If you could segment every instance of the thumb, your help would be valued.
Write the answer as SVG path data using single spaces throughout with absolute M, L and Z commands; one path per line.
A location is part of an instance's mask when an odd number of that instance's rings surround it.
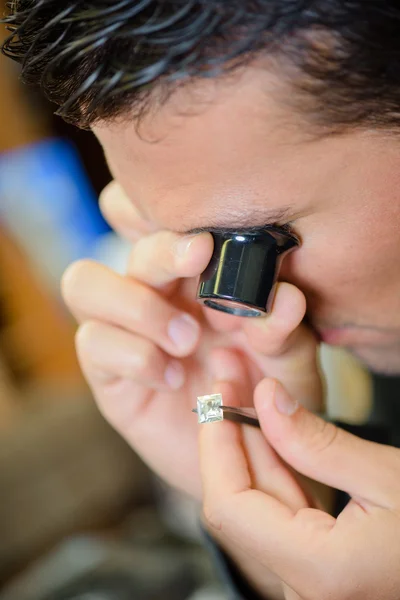
M 379 506 L 390 508 L 396 501 L 400 493 L 399 473 L 400 469 L 400 452 L 393 448 L 363 440 L 338 428 L 333 424 L 325 421 L 296 403 L 278 381 L 271 379 L 264 379 L 255 390 L 254 402 L 263 432 L 270 444 L 283 459 L 297 471 L 310 478 Z

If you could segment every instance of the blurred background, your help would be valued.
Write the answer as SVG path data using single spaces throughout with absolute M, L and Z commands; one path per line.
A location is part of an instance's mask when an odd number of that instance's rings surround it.
M 207 555 L 199 543 L 195 506 L 162 487 L 134 453 L 104 421 L 99 414 L 82 377 L 75 357 L 74 338 L 76 326 L 63 305 L 59 290 L 60 277 L 69 262 L 89 256 L 123 270 L 128 250 L 126 243 L 116 237 L 100 216 L 97 197 L 110 178 L 101 149 L 92 135 L 69 126 L 52 115 L 53 109 L 39 94 L 19 84 L 19 67 L 0 55 L 0 598 L 16 600 L 126 600 L 207 598 L 222 597 Z M 5 11 L 0 0 L 0 15 Z
M 111 231 L 100 215 L 97 197 L 110 178 L 100 147 L 90 133 L 74 129 L 52 115 L 53 109 L 39 94 L 19 84 L 19 67 L 0 55 L 0 600 L 173 600 L 225 598 L 215 576 L 210 559 L 202 547 L 197 527 L 197 507 L 158 483 L 135 454 L 102 419 L 80 373 L 74 350 L 75 325 L 60 299 L 59 280 L 68 263 L 89 256 L 123 271 L 129 247 Z M 328 380 L 328 405 L 332 415 L 355 421 L 363 420 L 370 409 L 370 378 L 349 357 L 326 351 L 322 357 Z M 5 9 L 0 0 L 0 15 Z

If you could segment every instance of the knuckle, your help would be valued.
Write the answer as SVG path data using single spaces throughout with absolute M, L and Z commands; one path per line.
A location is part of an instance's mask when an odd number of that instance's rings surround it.
M 249 323 L 248 335 L 254 348 L 268 357 L 275 358 L 281 358 L 293 345 L 293 331 L 287 331 L 287 328 L 283 327 L 278 323 L 266 320 L 266 322 L 261 324 L 261 328 L 258 324 Z
M 128 265 L 128 273 L 134 277 L 147 282 L 151 273 L 153 281 L 154 275 L 155 273 L 160 284 L 173 278 L 178 276 L 175 267 L 175 259 L 169 243 L 166 240 L 165 236 L 166 232 L 158 232 L 144 236 L 137 240 L 129 258 Z
M 134 263 L 136 262 L 140 263 L 146 259 L 154 244 L 153 240 L 154 236 L 148 235 L 142 237 L 138 239 L 131 253 L 131 259 Z
M 297 325 L 289 328 L 287 323 L 278 320 L 274 323 L 271 323 L 270 329 L 267 333 L 271 336 L 270 349 L 271 354 L 277 358 L 286 357 L 289 359 L 293 359 L 295 364 L 299 362 L 300 355 L 304 361 L 305 357 L 305 341 L 302 329 Z M 301 356 L 299 351 L 301 347 Z M 314 349 L 315 344 L 313 346 Z
M 138 237 L 138 238 L 132 251 L 130 254 L 128 262 L 128 273 L 136 277 L 140 277 L 151 269 L 152 248 L 149 236 Z
M 314 454 L 323 454 L 334 444 L 340 431 L 335 425 L 320 418 L 316 418 L 312 432 L 306 435 L 306 441 L 308 450 Z
M 238 507 L 236 501 L 242 496 L 241 492 L 236 494 L 230 495 L 223 494 L 216 497 L 206 497 L 203 506 L 203 515 L 208 527 L 217 532 L 223 532 L 228 535 L 230 535 L 228 529 L 231 530 L 232 526 L 228 527 L 228 524 L 233 522 L 235 519 L 231 517 L 237 514 Z
M 286 354 L 290 346 L 290 335 L 286 331 L 282 331 L 278 328 L 275 328 L 275 331 L 271 331 L 272 335 L 268 345 L 268 354 L 275 358 L 279 358 Z
M 85 321 L 78 329 L 75 335 L 75 343 L 78 353 L 80 359 L 84 360 L 88 357 L 91 357 L 97 345 L 97 340 L 99 337 L 101 330 L 101 324 L 96 321 Z
M 144 235 L 148 232 L 148 225 L 146 226 L 145 222 L 139 215 L 137 210 L 126 194 L 122 187 L 117 182 L 113 182 L 104 189 L 99 198 L 100 211 L 105 219 L 113 229 L 128 239 L 131 243 L 135 243 Z
M 129 367 L 134 374 L 140 377 L 146 377 L 151 374 L 155 365 L 157 356 L 156 355 L 156 350 L 154 345 L 146 340 L 144 340 L 141 348 L 131 355 Z
M 118 193 L 123 194 L 119 184 L 115 181 L 111 181 L 103 190 L 100 194 L 99 199 L 99 203 L 100 209 L 104 217 L 108 218 L 109 214 L 112 210 L 113 200 Z
M 83 259 L 85 260 L 80 260 L 73 263 L 67 268 L 62 277 L 61 282 L 61 289 L 64 300 L 68 306 L 74 306 L 77 302 L 80 296 L 82 285 L 87 280 L 88 274 L 93 268 L 95 264 L 93 260 Z
M 224 512 L 219 504 L 212 502 L 208 501 L 204 503 L 203 510 L 203 516 L 206 524 L 208 528 L 212 531 L 221 532 L 223 527 L 224 517 L 223 519 Z

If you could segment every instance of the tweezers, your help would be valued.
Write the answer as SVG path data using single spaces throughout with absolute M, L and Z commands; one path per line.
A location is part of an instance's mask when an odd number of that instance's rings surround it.
M 224 419 L 228 420 L 242 424 L 246 424 L 255 427 L 260 428 L 260 423 L 257 417 L 255 409 L 250 407 L 246 408 L 231 407 L 223 405 L 221 408 L 223 412 Z M 192 409 L 192 412 L 198 414 L 197 409 Z
M 259 420 L 256 413 L 255 409 L 250 407 L 244 408 L 232 407 L 224 405 L 220 407 L 223 413 L 224 419 L 242 424 L 246 424 L 254 427 L 261 428 Z M 333 420 L 325 413 L 315 412 L 315 414 L 327 422 Z M 197 409 L 192 409 L 192 412 L 198 414 Z

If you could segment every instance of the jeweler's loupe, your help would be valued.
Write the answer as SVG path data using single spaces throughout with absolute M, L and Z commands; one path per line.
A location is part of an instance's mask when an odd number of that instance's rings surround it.
M 294 235 L 277 226 L 253 232 L 236 232 L 212 234 L 214 239 L 214 250 L 210 263 L 201 276 L 197 295 L 198 301 L 210 308 L 241 317 L 258 317 L 265 316 L 271 309 L 276 285 L 282 260 L 287 253 L 300 245 L 299 239 Z

